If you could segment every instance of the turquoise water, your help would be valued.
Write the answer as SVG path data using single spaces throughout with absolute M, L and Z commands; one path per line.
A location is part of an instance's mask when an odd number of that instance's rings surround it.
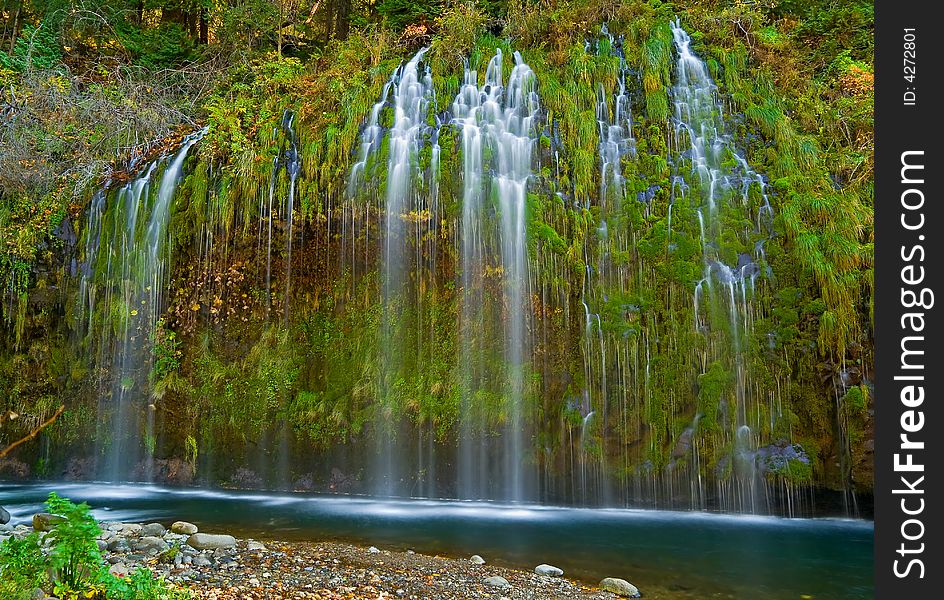
M 873 527 L 870 521 L 835 519 L 802 519 L 644 510 L 563 508 L 520 504 L 248 492 L 166 488 L 142 485 L 80 484 L 0 484 L 0 504 L 13 514 L 13 523 L 27 521 L 53 489 L 75 501 L 87 501 L 101 520 L 152 521 L 190 520 L 206 531 L 281 540 L 335 540 L 455 556 L 482 555 L 491 563 L 528 569 L 543 561 L 563 568 L 567 576 L 594 583 L 607 576 L 624 577 L 639 586 L 650 598 L 734 598 L 748 600 L 845 600 L 873 598 Z

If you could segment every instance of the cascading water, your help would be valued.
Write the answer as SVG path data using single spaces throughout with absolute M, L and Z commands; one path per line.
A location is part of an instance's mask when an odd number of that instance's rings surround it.
M 473 435 L 474 399 L 483 383 L 481 362 L 483 322 L 481 316 L 483 275 L 486 265 L 484 229 L 490 225 L 483 203 L 489 196 L 497 200 L 499 249 L 501 261 L 504 331 L 506 421 L 504 434 L 503 489 L 497 492 L 501 497 L 512 500 L 524 500 L 528 476 L 523 473 L 525 424 L 524 403 L 528 351 L 529 279 L 526 230 L 528 181 L 532 174 L 532 150 L 537 138 L 537 121 L 540 111 L 535 74 L 517 52 L 507 85 L 503 85 L 503 56 L 500 48 L 488 64 L 484 84 L 479 88 L 477 73 L 467 67 L 462 87 L 453 104 L 454 120 L 462 135 L 463 165 L 463 191 L 461 277 L 463 289 L 460 331 L 462 336 L 461 377 L 463 382 L 462 425 L 459 460 L 459 492 L 462 497 L 480 497 L 486 491 L 488 471 L 484 442 Z M 491 156 L 488 165 L 490 178 L 486 181 L 486 148 Z
M 767 197 L 764 179 L 752 170 L 736 149 L 725 131 L 724 115 L 715 84 L 709 74 L 706 64 L 690 51 L 691 39 L 677 20 L 671 26 L 678 57 L 676 69 L 677 81 L 673 88 L 674 110 L 674 142 L 683 162 L 690 161 L 690 173 L 679 172 L 680 178 L 690 178 L 686 187 L 695 186 L 702 192 L 698 209 L 704 272 L 694 291 L 696 329 L 710 337 L 714 328 L 724 328 L 728 347 L 715 353 L 716 360 L 725 360 L 729 354 L 735 381 L 734 406 L 726 408 L 733 414 L 733 429 L 729 434 L 733 442 L 733 490 L 726 489 L 727 483 L 719 477 L 719 495 L 728 509 L 755 513 L 759 508 L 759 487 L 754 452 L 758 444 L 754 431 L 756 425 L 751 408 L 756 399 L 750 397 L 750 375 L 745 358 L 746 344 L 753 326 L 754 312 L 750 302 L 757 277 L 761 275 L 759 264 L 764 261 L 763 245 L 772 233 L 772 209 Z M 751 194 L 755 189 L 760 198 L 753 231 L 737 232 L 739 238 L 752 244 L 755 254 L 732 252 L 725 238 L 725 216 L 732 210 L 743 211 L 749 207 Z M 712 322 L 712 316 L 720 311 L 728 313 L 727 323 Z M 699 462 L 697 443 L 692 445 L 695 464 Z
M 382 240 L 382 275 L 381 282 L 383 310 L 380 338 L 380 349 L 378 402 L 380 414 L 376 423 L 379 431 L 374 492 L 384 495 L 409 493 L 403 486 L 407 479 L 397 452 L 396 439 L 399 426 L 397 383 L 404 365 L 404 323 L 409 317 L 404 308 L 410 301 L 411 267 L 423 261 L 419 229 L 422 221 L 436 222 L 435 207 L 435 183 L 427 201 L 417 180 L 425 177 L 419 172 L 419 153 L 430 137 L 433 159 L 429 171 L 431 179 L 438 177 L 436 131 L 427 125 L 430 108 L 436 105 L 430 69 L 420 69 L 427 48 L 423 48 L 397 69 L 383 90 L 382 97 L 373 107 L 370 118 L 362 134 L 359 157 L 352 169 L 349 179 L 348 195 L 352 200 L 359 192 L 369 160 L 380 148 L 384 135 L 380 122 L 391 93 L 392 125 L 387 134 L 387 175 L 383 209 L 384 229 Z M 352 233 L 356 210 L 354 202 L 349 201 Z M 343 260 L 354 264 L 354 257 L 345 248 Z M 406 248 L 412 243 L 418 252 L 412 257 Z M 414 238 L 410 236 L 412 225 L 416 228 Z
M 107 193 L 98 193 L 91 207 L 80 286 L 82 324 L 79 330 L 99 338 L 88 341 L 97 347 L 99 369 L 106 370 L 110 383 L 110 395 L 103 394 L 99 406 L 99 457 L 105 459 L 99 473 L 113 481 L 134 479 L 149 481 L 153 475 L 153 458 L 157 442 L 154 419 L 155 408 L 148 386 L 154 340 L 160 328 L 170 258 L 167 227 L 170 220 L 172 201 L 182 176 L 183 164 L 190 150 L 207 132 L 203 129 L 186 137 L 174 156 L 161 158 L 149 164 L 140 176 L 118 189 L 111 206 L 107 206 Z M 153 182 L 157 176 L 159 181 L 155 189 Z
M 93 197 L 84 227 L 80 329 L 89 334 L 113 390 L 101 396 L 101 438 L 110 479 L 149 479 L 155 445 L 162 460 L 185 443 L 198 447 L 192 464 L 209 483 L 230 476 L 218 449 L 228 443 L 261 485 L 315 489 L 330 472 L 332 491 L 603 505 L 631 505 L 739 511 L 762 510 L 782 472 L 767 466 L 805 458 L 792 448 L 773 448 L 785 438 L 778 386 L 761 380 L 755 327 L 777 282 L 769 278 L 763 249 L 776 246 L 764 178 L 752 170 L 728 134 L 717 88 L 678 22 L 653 34 L 676 45 L 675 85 L 667 86 L 674 114 L 667 122 L 652 120 L 641 71 L 626 64 L 622 38 L 603 29 L 598 39 L 567 55 L 568 67 L 535 62 L 548 72 L 538 96 L 536 75 L 518 53 L 509 71 L 509 50 L 484 57 L 473 51 L 453 102 L 440 113 L 425 48 L 396 67 L 364 121 L 345 187 L 305 180 L 299 149 L 321 152 L 318 139 L 301 144 L 292 111 L 273 119 L 267 152 L 273 167 L 248 184 L 230 181 L 217 163 L 200 162 L 181 196 L 174 243 L 197 237 L 199 271 L 175 268 L 165 325 L 159 322 L 169 262 L 166 234 L 173 196 L 192 138 L 175 155 L 153 162 L 127 185 Z M 251 418 L 260 427 L 247 435 L 222 422 L 166 433 L 160 422 L 174 417 L 147 387 L 156 329 L 171 332 L 186 346 L 202 335 L 202 356 L 189 351 L 176 372 L 194 392 L 171 389 L 171 398 L 219 396 L 244 380 L 260 386 L 231 404 L 279 388 Z M 261 332 L 260 343 L 247 354 L 233 348 L 225 317 L 238 313 L 240 336 Z M 232 283 L 220 274 L 244 268 L 251 274 Z M 584 68 L 579 83 L 567 80 L 570 65 Z M 269 363 L 257 357 L 271 350 L 286 360 Z M 217 361 L 202 373 L 194 358 Z M 438 89 L 456 90 L 454 79 L 442 79 Z M 184 215 L 196 216 L 194 229 L 183 225 Z M 296 215 L 297 193 L 307 202 Z M 309 266 L 312 251 L 325 260 Z M 196 281 L 186 295 L 175 289 Z

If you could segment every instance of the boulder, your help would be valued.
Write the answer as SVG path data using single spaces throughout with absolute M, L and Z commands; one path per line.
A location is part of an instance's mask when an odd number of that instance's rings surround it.
M 511 587 L 511 584 L 504 578 L 500 576 L 491 576 L 483 580 L 483 584 L 495 587 Z
M 560 569 L 554 566 L 546 564 L 542 564 L 535 567 L 534 572 L 539 575 L 547 576 L 552 577 L 558 577 L 562 576 L 564 572 Z
M 640 598 L 641 594 L 637 588 L 626 580 L 608 577 L 602 580 L 600 584 L 601 589 L 615 594 L 622 597 L 631 598 Z
M 203 550 L 225 548 L 235 546 L 236 541 L 234 537 L 229 535 L 223 534 L 196 533 L 190 536 L 187 541 L 187 545 L 199 550 Z
M 191 523 L 183 521 L 175 521 L 171 526 L 171 531 L 176 534 L 185 535 L 192 535 L 198 533 L 198 527 Z
M 56 524 L 66 521 L 64 517 L 47 513 L 37 513 L 32 517 L 33 528 L 35 532 L 51 531 Z
M 150 523 L 142 527 L 140 534 L 143 536 L 150 536 L 159 537 L 165 534 L 166 530 L 162 524 L 158 523 Z
M 0 525 L 6 525 L 11 519 L 11 514 L 2 507 L 0 507 Z

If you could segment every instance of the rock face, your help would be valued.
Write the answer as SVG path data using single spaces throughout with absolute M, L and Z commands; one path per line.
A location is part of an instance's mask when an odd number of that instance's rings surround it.
M 563 575 L 563 570 L 551 565 L 546 564 L 542 564 L 535 567 L 534 572 L 539 575 L 554 577 L 559 577 Z
M 483 580 L 484 584 L 495 587 L 511 587 L 511 584 L 504 578 L 500 576 L 491 576 Z
M 171 526 L 171 531 L 176 534 L 185 535 L 192 535 L 198 533 L 198 527 L 192 523 L 181 521 L 175 521 Z
M 54 526 L 58 523 L 65 521 L 64 517 L 47 513 L 38 513 L 33 516 L 32 522 L 35 532 L 51 531 Z
M 0 507 L 0 525 L 7 524 L 11 519 L 11 514 L 2 507 Z
M 617 578 L 609 578 L 609 577 L 602 580 L 600 584 L 601 589 L 618 595 L 622 597 L 631 598 L 640 598 L 641 595 L 638 589 L 633 585 L 625 580 Z
M 235 545 L 236 541 L 233 536 L 222 534 L 217 534 L 197 533 L 190 536 L 186 543 L 193 548 L 200 550 L 206 550 L 231 547 Z

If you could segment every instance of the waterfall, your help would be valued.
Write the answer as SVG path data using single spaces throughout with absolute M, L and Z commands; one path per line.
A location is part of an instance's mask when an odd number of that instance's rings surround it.
M 493 196 L 497 202 L 499 251 L 501 263 L 504 329 L 506 423 L 504 430 L 503 489 L 499 492 L 505 499 L 520 500 L 525 498 L 528 476 L 522 473 L 525 448 L 525 379 L 529 358 L 528 323 L 530 311 L 527 242 L 527 186 L 532 173 L 533 150 L 540 108 L 535 75 L 518 52 L 506 86 L 503 80 L 503 53 L 499 48 L 487 66 L 484 84 L 479 88 L 477 72 L 466 66 L 463 84 L 453 104 L 454 121 L 462 136 L 463 170 L 463 196 L 461 266 L 462 302 L 460 331 L 462 351 L 460 358 L 463 399 L 459 462 L 459 489 L 461 497 L 481 497 L 486 488 L 485 477 L 489 475 L 482 440 L 473 440 L 474 398 L 483 383 L 480 360 L 483 351 L 482 288 L 486 257 L 484 245 L 488 226 L 484 200 Z M 490 159 L 487 166 L 490 177 L 486 182 L 486 148 Z
M 754 319 L 754 311 L 751 302 L 763 255 L 764 241 L 772 235 L 772 209 L 767 196 L 764 179 L 750 168 L 725 131 L 725 119 L 717 88 L 704 62 L 691 51 L 691 38 L 676 19 L 671 26 L 677 55 L 676 82 L 672 89 L 674 104 L 674 141 L 680 156 L 679 164 L 690 160 L 690 173 L 679 172 L 680 176 L 689 178 L 688 185 L 697 185 L 701 192 L 698 214 L 702 249 L 703 275 L 694 290 L 695 329 L 709 337 L 714 329 L 723 331 L 728 343 L 727 351 L 716 358 L 728 360 L 734 380 L 733 430 L 727 434 L 733 441 L 734 492 L 720 494 L 729 498 L 726 509 L 750 513 L 758 510 L 758 482 L 754 459 L 757 441 L 753 431 L 760 423 L 754 423 L 749 369 L 745 356 Z M 752 186 L 757 186 L 761 199 L 753 230 L 737 232 L 738 238 L 752 244 L 754 254 L 731 252 L 722 231 L 725 215 L 732 210 L 741 211 L 749 207 L 749 196 Z M 727 323 L 712 322 L 712 314 L 727 312 Z M 692 443 L 693 463 L 699 464 L 697 444 Z
M 98 457 L 105 459 L 100 472 L 110 480 L 150 480 L 153 474 L 153 457 L 157 443 L 154 419 L 155 408 L 148 388 L 154 338 L 160 326 L 170 259 L 167 230 L 174 196 L 182 175 L 183 164 L 190 150 L 206 133 L 205 128 L 186 137 L 177 153 L 152 161 L 137 178 L 117 189 L 111 206 L 107 206 L 108 193 L 97 193 L 90 208 L 80 286 L 80 332 L 98 338 L 87 340 L 97 351 L 99 369 L 109 369 L 110 395 L 103 394 L 99 403 Z M 159 174 L 160 178 L 155 189 L 154 180 Z
M 384 227 L 381 253 L 382 265 L 381 291 L 383 310 L 380 338 L 378 413 L 375 423 L 378 433 L 375 466 L 375 492 L 384 495 L 409 493 L 403 485 L 411 474 L 404 472 L 403 461 L 397 451 L 396 438 L 400 423 L 397 382 L 404 367 L 405 356 L 407 308 L 410 300 L 411 269 L 414 265 L 419 269 L 426 258 L 420 230 L 425 221 L 436 223 L 439 147 L 437 142 L 438 128 L 431 129 L 427 123 L 431 108 L 436 106 L 431 74 L 428 68 L 421 69 L 422 60 L 429 48 L 422 48 L 408 61 L 397 68 L 384 87 L 379 101 L 375 103 L 362 133 L 357 162 L 353 165 L 348 181 L 348 199 L 344 217 L 345 239 L 342 262 L 353 267 L 356 261 L 353 239 L 356 235 L 358 207 L 356 201 L 366 178 L 365 174 L 371 159 L 380 148 L 385 136 L 381 121 L 385 108 L 392 108 L 392 125 L 386 135 L 387 145 L 386 186 L 383 209 Z M 422 183 L 426 177 L 419 168 L 419 153 L 428 141 L 431 149 L 428 198 L 423 195 Z M 414 330 L 418 344 L 422 345 L 422 335 Z M 363 227 L 369 226 L 369 216 L 365 216 Z M 412 256 L 407 249 L 412 244 L 415 250 Z M 433 265 L 434 256 L 428 258 Z

